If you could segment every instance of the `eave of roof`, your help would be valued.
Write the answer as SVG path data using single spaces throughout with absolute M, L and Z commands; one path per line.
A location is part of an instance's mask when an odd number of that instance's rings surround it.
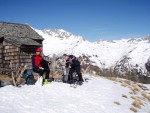
M 41 46 L 43 45 L 37 42 L 32 39 L 24 37 L 15 37 L 9 36 L 5 36 L 4 39 L 5 40 L 8 42 L 9 42 L 17 46 L 27 45 L 30 46 Z

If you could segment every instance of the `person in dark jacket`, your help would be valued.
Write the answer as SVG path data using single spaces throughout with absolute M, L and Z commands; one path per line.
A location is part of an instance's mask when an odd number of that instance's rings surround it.
M 42 50 L 43 49 L 39 48 L 36 50 L 36 55 L 33 55 L 32 58 L 32 65 L 33 71 L 39 73 L 39 76 L 43 76 L 44 73 L 46 73 L 45 79 L 49 79 L 50 70 L 48 66 L 48 63 L 50 62 L 48 62 L 42 58 L 41 54 Z
M 63 57 L 66 61 L 66 68 L 69 68 L 69 78 L 68 79 L 71 83 L 73 80 L 73 73 L 76 72 L 79 78 L 79 84 L 82 85 L 83 81 L 82 75 L 80 67 L 80 63 L 77 58 L 73 55 L 70 55 L 64 54 Z
M 145 67 L 150 74 L 150 57 L 145 64 Z

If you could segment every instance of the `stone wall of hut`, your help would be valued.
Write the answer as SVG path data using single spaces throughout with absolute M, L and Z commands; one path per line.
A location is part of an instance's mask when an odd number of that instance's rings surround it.
M 32 64 L 32 59 L 31 59 L 34 54 L 35 56 L 35 52 L 37 48 L 38 47 L 30 46 L 32 47 L 28 46 L 21 46 L 20 53 L 20 64 L 28 65 L 30 68 Z
M 9 65 L 10 67 L 10 62 L 14 63 L 13 64 L 12 66 L 14 66 L 11 68 L 17 68 L 18 65 L 19 67 L 19 60 L 20 48 L 16 46 L 15 46 L 12 44 L 5 41 L 4 40 L 2 44 L 1 42 L 1 47 L 0 52 L 1 50 L 1 56 L 0 54 L 1 58 L 1 62 L 0 60 L 1 64 L 1 68 L 8 68 L 6 69 L 10 68 Z
M 7 69 L 12 68 L 14 69 L 20 67 L 21 64 L 26 65 L 27 65 L 31 68 L 32 63 L 31 59 L 32 55 L 34 55 L 37 48 L 36 46 L 20 46 L 22 47 L 16 46 L 8 42 L 4 41 L 3 41 L 1 42 L 0 43 L 0 68 L 4 68 Z M 12 63 L 12 67 L 10 67 L 10 62 Z

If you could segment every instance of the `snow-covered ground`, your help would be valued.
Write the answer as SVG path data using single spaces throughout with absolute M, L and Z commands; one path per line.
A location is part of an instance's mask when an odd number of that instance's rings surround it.
M 77 88 L 70 87 L 70 85 L 68 84 L 63 83 L 59 82 L 52 82 L 51 84 L 42 86 L 26 86 L 26 85 L 19 88 L 11 86 L 0 88 L 0 113 L 134 113 L 130 109 L 132 106 L 133 99 L 130 98 L 131 94 L 128 92 L 132 92 L 129 88 L 121 86 L 119 83 L 115 83 L 112 81 L 108 80 L 104 78 L 98 77 L 86 76 L 90 79 L 87 83 L 85 82 L 82 86 L 78 86 Z M 150 111 L 150 102 L 146 101 L 142 107 L 142 109 L 138 109 L 138 113 L 149 113 Z M 126 98 L 122 97 L 122 94 L 126 95 L 129 98 Z M 115 104 L 114 102 L 118 102 L 121 104 L 119 105 Z M 149 85 L 148 86 L 150 89 Z

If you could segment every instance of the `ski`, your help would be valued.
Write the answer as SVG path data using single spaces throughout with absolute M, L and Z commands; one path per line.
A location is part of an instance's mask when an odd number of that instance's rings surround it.
M 44 85 L 43 84 L 43 77 L 41 76 L 40 78 L 38 75 L 38 78 L 35 84 L 35 85 L 40 86 Z

